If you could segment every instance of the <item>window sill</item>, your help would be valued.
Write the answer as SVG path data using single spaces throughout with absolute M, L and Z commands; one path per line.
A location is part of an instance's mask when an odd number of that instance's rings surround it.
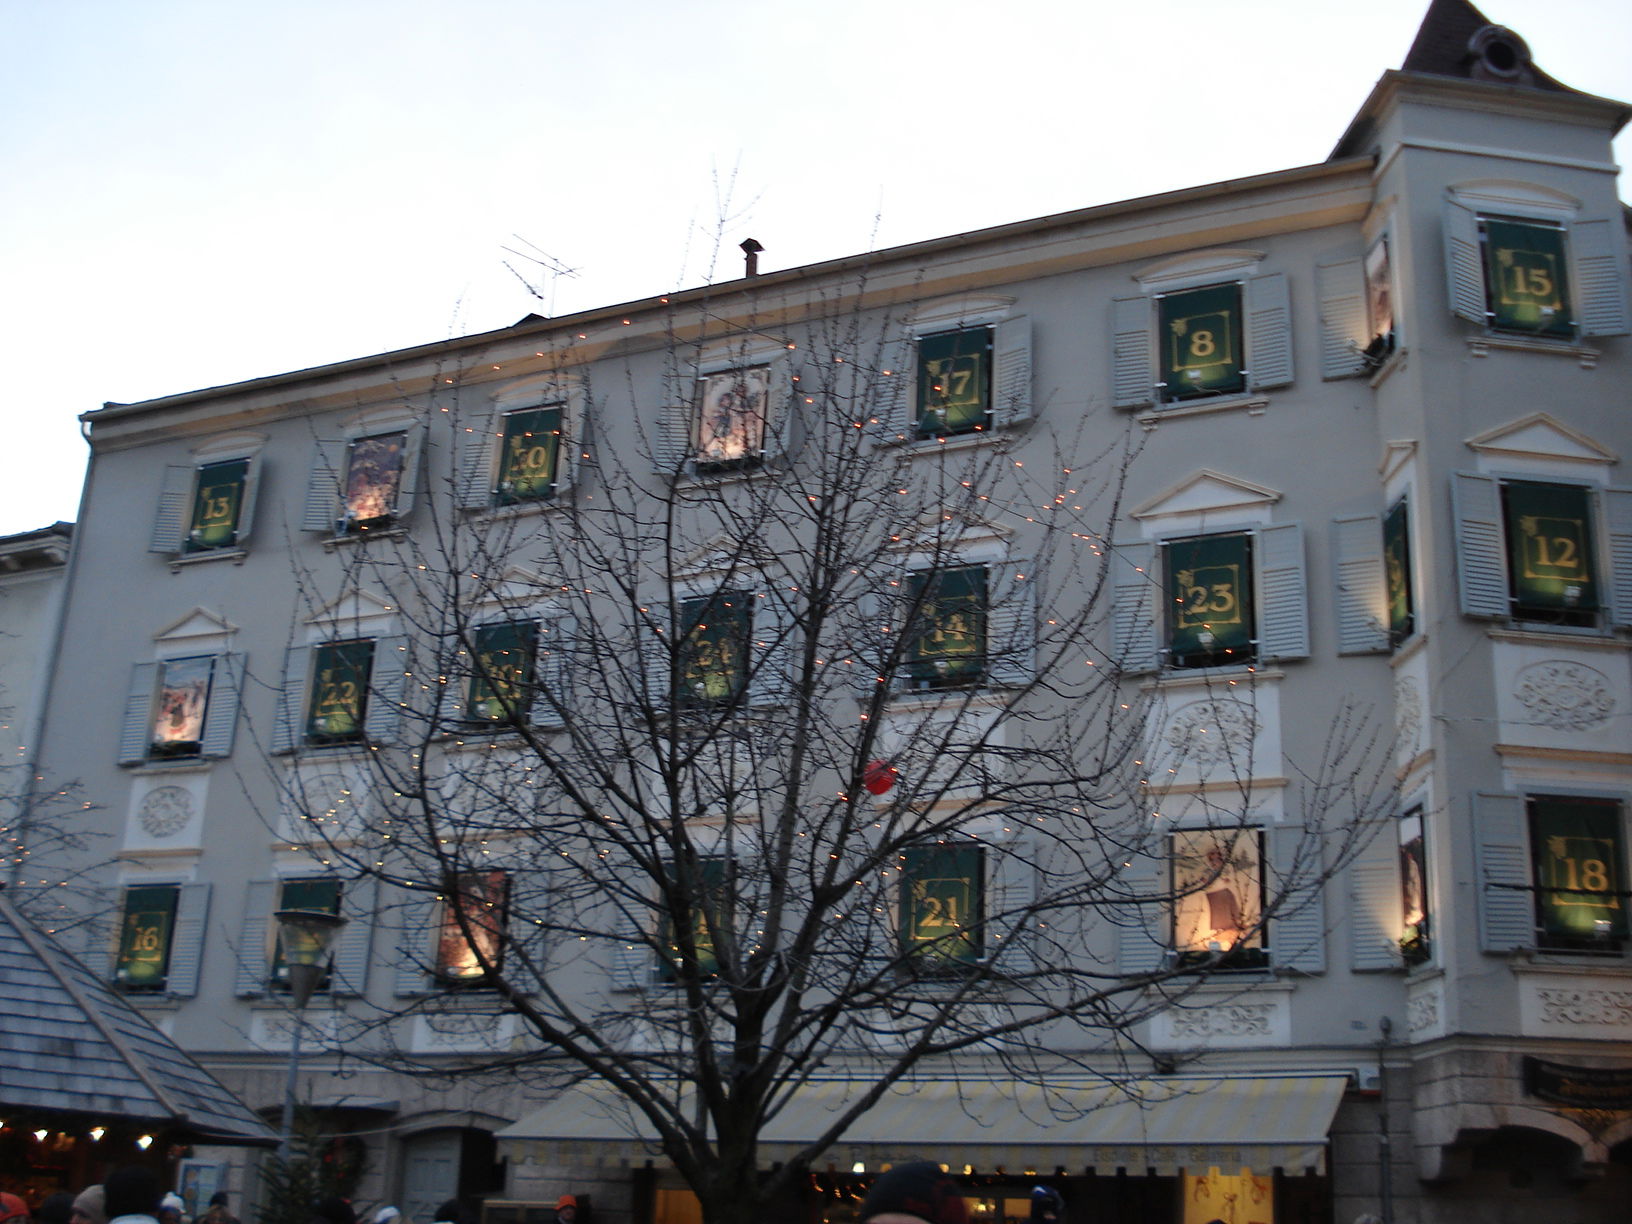
M 1396 371 L 1402 369 L 1406 366 L 1409 352 L 1406 348 L 1401 347 L 1391 354 L 1378 369 L 1372 372 L 1368 380 L 1369 387 L 1375 390 L 1388 380 Z
M 126 768 L 145 775 L 172 774 L 192 774 L 208 772 L 214 760 L 219 758 L 190 757 L 169 759 L 155 758 L 129 764 Z
M 1535 353 L 1576 359 L 1584 370 L 1595 369 L 1602 351 L 1573 341 L 1536 339 L 1495 333 L 1466 337 L 1470 355 L 1474 357 L 1487 357 L 1494 350 Z
M 1575 952 L 1534 948 L 1514 951 L 1508 955 L 1514 975 L 1557 976 L 1577 976 L 1583 972 L 1591 972 L 1610 977 L 1632 979 L 1632 964 L 1628 963 L 1625 951 L 1611 952 Z
M 1266 395 L 1249 394 L 1224 397 L 1214 400 L 1180 401 L 1139 410 L 1137 422 L 1147 430 L 1153 429 L 1161 422 L 1165 420 L 1227 412 L 1244 412 L 1250 416 L 1262 416 L 1271 402 Z
M 1285 673 L 1278 668 L 1252 665 L 1228 665 L 1214 668 L 1164 670 L 1153 675 L 1141 683 L 1141 691 L 1146 692 L 1187 688 L 1201 688 L 1212 690 L 1242 687 L 1244 681 L 1247 686 L 1284 679 Z
M 1487 630 L 1487 636 L 1492 640 L 1515 644 L 1557 647 L 1561 641 L 1567 641 L 1577 647 L 1623 653 L 1626 646 L 1625 640 L 1610 629 L 1562 626 L 1552 627 L 1539 627 L 1532 624 L 1516 625 L 1491 625 Z
M 361 545 L 373 540 L 385 540 L 400 541 L 407 538 L 406 528 L 394 522 L 392 526 L 345 534 L 327 536 L 322 539 L 323 548 L 329 552 L 344 547 Z
M 214 562 L 229 561 L 235 564 L 242 564 L 247 556 L 247 550 L 241 547 L 236 547 L 202 552 L 177 554 L 167 561 L 173 573 L 179 571 L 182 567 Z
M 994 427 L 988 430 L 937 437 L 921 438 L 902 432 L 881 441 L 881 446 L 902 448 L 914 458 L 926 455 L 954 453 L 1010 444 L 1015 425 L 1010 425 L 1002 428 Z
M 962 710 L 979 707 L 1001 707 L 1007 704 L 1009 690 L 990 683 L 962 688 L 947 688 L 928 690 L 894 690 L 889 696 L 885 712 L 914 712 L 941 707 Z

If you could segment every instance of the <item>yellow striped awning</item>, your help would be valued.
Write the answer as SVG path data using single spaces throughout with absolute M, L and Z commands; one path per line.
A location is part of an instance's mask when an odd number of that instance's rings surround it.
M 827 1148 L 824 1162 L 844 1171 L 859 1163 L 870 1169 L 911 1159 L 931 1159 L 958 1169 L 968 1165 L 978 1172 L 1127 1171 L 1132 1174 L 1283 1169 L 1291 1173 L 1324 1172 L 1328 1130 L 1349 1078 L 1342 1073 L 1245 1076 L 1180 1076 L 1109 1082 L 1039 1086 L 1001 1082 L 919 1081 L 896 1086 Z M 638 1162 L 659 1157 L 651 1127 L 605 1086 L 582 1085 L 565 1093 L 496 1136 L 513 1160 L 547 1159 L 571 1150 L 574 1161 L 584 1159 L 582 1143 L 597 1145 L 602 1162 Z M 827 1130 L 836 1114 L 866 1086 L 850 1080 L 811 1084 L 762 1129 L 761 1160 L 767 1164 L 784 1159 Z

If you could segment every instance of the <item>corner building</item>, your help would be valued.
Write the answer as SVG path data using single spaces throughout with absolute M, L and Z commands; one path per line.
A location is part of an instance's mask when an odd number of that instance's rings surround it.
M 612 454 L 633 469 L 648 456 L 694 483 L 743 479 L 798 444 L 800 423 L 780 411 L 801 359 L 785 338 L 848 310 L 892 346 L 866 413 L 903 447 L 1051 462 L 1050 438 L 1137 440 L 1107 551 L 1101 640 L 1130 703 L 1143 703 L 1158 841 L 1125 864 L 1129 894 L 1174 899 L 1102 928 L 1083 953 L 1127 976 L 1228 949 L 1229 963 L 1136 1025 L 1137 1060 L 1058 1025 L 1049 1036 L 1090 1100 L 1102 1075 L 1133 1075 L 1145 1095 L 1059 1121 L 973 1073 L 980 1055 L 926 1067 L 838 1141 L 787 1219 L 838 1220 L 880 1165 L 922 1154 L 962 1173 L 980 1218 L 1020 1217 L 1038 1179 L 1062 1188 L 1072 1221 L 1323 1223 L 1385 1210 L 1401 1223 L 1621 1219 L 1632 1196 L 1632 977 L 1628 847 L 1632 794 L 1632 393 L 1627 226 L 1610 145 L 1632 110 L 1548 78 L 1523 40 L 1459 0 L 1435 0 L 1402 69 L 1385 73 L 1327 162 L 1034 220 L 426 346 L 86 414 L 93 453 L 41 754 L 46 770 L 78 777 L 107 815 L 118 932 L 82 948 L 168 1033 L 271 1119 L 280 1109 L 291 1027 L 273 911 L 332 907 L 349 919 L 305 1023 L 302 1091 L 359 1170 L 358 1201 L 397 1204 L 416 1222 L 457 1193 L 505 1223 L 567 1191 L 587 1196 L 603 1224 L 695 1219 L 669 1162 L 589 1089 L 547 1098 L 523 1085 L 435 1085 L 348 1054 L 355 1027 L 402 1013 L 393 1041 L 433 1061 L 525 1047 L 516 1019 L 465 990 L 462 1024 L 412 1013 L 426 997 L 479 983 L 482 924 L 448 924 L 446 899 L 398 896 L 398 876 L 341 871 L 326 857 L 369 791 L 361 760 L 399 734 L 417 676 L 401 662 L 415 627 L 385 585 L 342 580 L 364 550 L 406 549 L 454 515 L 523 521 L 593 491 Z M 1336 693 L 1379 717 L 1394 800 L 1316 893 L 1266 917 L 1262 881 L 1299 850 L 1300 764 L 1320 759 Z M 1028 640 L 1039 626 L 996 614 L 996 590 L 1025 535 L 972 549 L 934 588 L 939 631 L 910 662 L 927 686 L 1003 682 L 995 635 Z M 474 649 L 496 664 L 456 695 L 469 719 L 504 709 L 507 677 L 542 683 L 565 625 L 544 615 L 479 625 Z M 968 906 L 990 905 L 1012 885 L 949 853 L 918 863 Z M 847 1090 L 840 1075 L 764 1135 L 768 1163 Z M 496 914 L 521 883 L 502 867 L 458 885 Z M 1244 804 L 1256 831 L 1221 844 L 1209 816 L 1222 792 Z M 201 1148 L 232 1189 L 256 1193 L 253 1161 Z M 728 624 L 727 600 L 700 587 L 687 623 Z M 647 989 L 655 966 L 604 966 Z M 519 553 L 487 559 L 498 572 L 540 563 Z M 732 642 L 697 631 L 699 658 Z

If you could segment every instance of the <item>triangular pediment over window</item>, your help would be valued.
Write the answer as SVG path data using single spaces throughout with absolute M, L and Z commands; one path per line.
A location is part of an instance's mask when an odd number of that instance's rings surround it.
M 237 627 L 219 614 L 201 607 L 195 607 L 192 611 L 154 635 L 154 641 L 166 645 L 211 641 L 219 642 L 237 631 Z
M 1619 458 L 1613 451 L 1590 437 L 1571 428 L 1544 412 L 1538 412 L 1468 439 L 1467 445 L 1482 455 L 1536 459 L 1602 465 L 1614 464 Z
M 331 631 L 341 631 L 360 626 L 375 627 L 382 621 L 393 617 L 396 610 L 394 606 L 378 596 L 366 591 L 357 591 L 342 596 L 314 613 L 307 621 L 307 625 Z
M 1266 511 L 1281 498 L 1280 492 L 1252 482 L 1202 468 L 1131 512 L 1131 517 L 1140 521 L 1227 513 L 1232 517 Z

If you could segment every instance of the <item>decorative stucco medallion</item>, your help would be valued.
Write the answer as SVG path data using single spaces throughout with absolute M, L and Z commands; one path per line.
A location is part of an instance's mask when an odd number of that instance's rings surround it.
M 1422 723 L 1422 697 L 1416 677 L 1402 676 L 1397 679 L 1395 686 L 1395 727 L 1398 746 L 1413 753 L 1419 747 Z
M 1616 707 L 1608 678 L 1594 669 L 1578 663 L 1561 660 L 1546 660 L 1521 669 L 1515 680 L 1514 695 L 1538 724 L 1562 730 L 1583 730 L 1603 724 Z
M 194 813 L 194 799 L 188 791 L 174 784 L 155 788 L 143 798 L 137 812 L 138 821 L 144 831 L 154 838 L 163 838 L 173 835 L 188 823 Z
M 1257 718 L 1253 710 L 1242 702 L 1231 700 L 1204 700 L 1179 708 L 1169 721 L 1165 737 L 1179 761 L 1198 767 L 1208 768 L 1227 763 L 1244 772 L 1250 768 L 1253 742 L 1258 732 Z

